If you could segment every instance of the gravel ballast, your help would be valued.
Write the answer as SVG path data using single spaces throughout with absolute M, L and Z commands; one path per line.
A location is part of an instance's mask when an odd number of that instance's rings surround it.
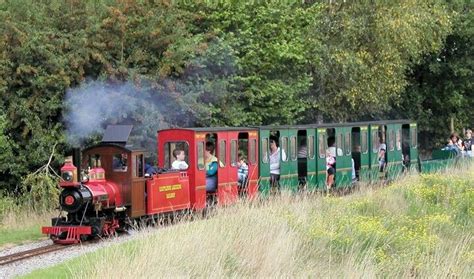
M 123 234 L 116 238 L 115 238 L 82 244 L 76 245 L 72 245 L 64 249 L 16 262 L 4 266 L 0 266 L 0 279 L 11 278 L 21 275 L 25 275 L 37 269 L 43 269 L 63 262 L 89 252 L 92 252 L 101 248 L 115 244 L 120 243 L 134 239 L 140 236 L 142 233 L 138 232 L 134 232 L 129 234 Z M 0 256 L 4 256 L 53 244 L 51 240 L 43 240 L 45 241 L 36 242 L 17 246 L 0 250 Z

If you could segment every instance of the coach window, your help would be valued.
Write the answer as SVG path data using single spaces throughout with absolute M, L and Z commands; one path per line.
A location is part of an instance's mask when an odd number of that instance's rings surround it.
M 326 154 L 326 135 L 324 134 L 319 134 L 318 139 L 318 147 L 319 157 L 321 158 L 325 158 Z
M 231 166 L 237 166 L 237 162 L 241 156 L 245 157 L 247 161 L 249 158 L 249 133 L 247 132 L 240 132 L 238 135 L 238 144 L 236 154 L 236 162 Z
M 372 145 L 373 153 L 378 153 L 378 151 L 380 144 L 378 133 L 378 130 L 373 130 L 372 133 Z
M 280 155 L 282 161 L 288 161 L 288 137 L 282 137 L 281 141 L 282 143 L 282 151 Z
M 269 150 L 268 143 L 268 138 L 262 138 L 261 144 L 262 156 L 262 163 L 268 163 L 268 154 Z
M 361 131 L 361 150 L 362 154 L 367 154 L 368 152 L 367 135 L 367 131 Z
M 226 142 L 225 140 L 221 140 L 219 146 L 219 158 L 220 164 L 219 164 L 221 168 L 225 167 L 226 163 Z
M 307 144 L 308 152 L 308 156 L 310 159 L 314 159 L 315 154 L 314 153 L 314 136 L 308 136 L 308 146 Z
M 175 142 L 167 142 L 164 144 L 164 148 L 163 152 L 164 156 L 164 168 L 169 169 L 173 168 L 172 167 L 172 163 L 176 160 L 173 153 L 177 153 L 183 151 L 184 151 L 185 157 L 184 161 L 189 165 L 189 145 L 187 142 L 183 141 L 177 141 Z
M 352 150 L 351 143 L 351 134 L 348 132 L 346 132 L 345 137 L 345 142 L 344 147 L 346 156 L 347 155 L 351 155 L 351 148 Z
M 341 150 L 343 149 L 343 134 L 341 133 L 337 135 L 337 142 L 336 147 Z M 341 153 L 338 149 L 337 156 L 341 156 L 343 154 L 339 154 Z
M 250 164 L 255 164 L 257 163 L 256 154 L 256 139 L 252 139 L 250 140 L 249 155 L 249 160 Z
M 144 173 L 143 156 L 143 154 L 137 154 L 139 155 L 135 155 L 133 159 L 134 161 L 133 165 L 134 163 L 133 176 L 136 177 L 143 177 Z
M 297 158 L 297 154 L 296 137 L 294 136 L 293 135 L 290 139 L 290 157 L 292 161 L 295 161 Z
M 402 149 L 401 144 L 401 138 L 400 129 L 397 129 L 396 134 L 396 148 L 397 150 L 401 150 Z
M 231 143 L 231 151 L 230 149 L 231 155 L 230 153 L 231 166 L 236 166 L 237 164 L 237 140 L 232 140 Z
M 392 130 L 390 130 L 389 148 L 390 151 L 394 151 L 395 147 L 395 138 L 394 131 Z
M 417 148 L 417 128 L 416 126 L 412 126 L 410 127 L 411 137 L 411 147 L 413 148 Z
M 113 157 L 113 163 L 112 161 L 113 171 L 116 172 L 126 172 L 127 170 L 127 165 L 128 157 L 126 153 L 120 153 L 118 154 L 114 154 Z
M 199 141 L 197 145 L 197 165 L 199 170 L 204 170 L 205 163 L 204 162 L 204 143 L 203 141 Z

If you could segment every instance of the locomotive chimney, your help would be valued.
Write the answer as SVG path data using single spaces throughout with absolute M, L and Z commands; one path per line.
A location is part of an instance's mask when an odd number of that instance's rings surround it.
M 77 169 L 78 179 L 80 183 L 81 179 L 81 153 L 80 148 L 73 148 L 72 161 L 74 165 Z

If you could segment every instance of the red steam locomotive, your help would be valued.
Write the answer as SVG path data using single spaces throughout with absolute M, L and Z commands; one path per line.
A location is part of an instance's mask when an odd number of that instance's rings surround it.
M 61 170 L 61 180 L 59 185 L 62 189 L 60 196 L 60 211 L 67 212 L 67 216 L 61 216 L 52 219 L 52 226 L 42 228 L 42 232 L 49 235 L 55 243 L 66 244 L 74 244 L 91 237 L 113 235 L 118 229 L 122 229 L 137 219 L 156 219 L 166 214 L 192 210 L 201 210 L 206 208 L 210 193 L 206 191 L 204 160 L 204 143 L 209 134 L 236 144 L 245 133 L 245 141 L 255 158 L 257 151 L 257 130 L 248 128 L 234 128 L 215 130 L 211 128 L 203 129 L 171 129 L 158 132 L 158 165 L 166 167 L 149 176 L 145 172 L 144 150 L 127 145 L 127 140 L 132 129 L 132 125 L 117 125 L 107 127 L 101 143 L 83 150 L 81 156 L 76 151 L 72 159 L 67 159 Z M 219 157 L 221 163 L 219 171 L 217 193 L 211 193 L 220 205 L 235 203 L 239 194 L 236 167 L 230 160 L 237 160 L 236 158 Z M 185 150 L 189 162 L 199 162 L 191 165 L 186 171 L 168 170 L 171 166 L 173 149 Z M 253 161 L 249 163 L 246 193 L 251 198 L 257 193 L 258 163 Z M 229 144 L 229 154 L 232 148 Z M 220 154 L 227 153 L 221 150 Z

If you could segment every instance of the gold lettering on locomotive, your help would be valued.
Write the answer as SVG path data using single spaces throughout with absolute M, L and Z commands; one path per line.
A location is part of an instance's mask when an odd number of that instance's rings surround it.
M 172 192 L 174 193 L 167 193 L 166 196 L 167 199 L 175 198 L 176 197 L 176 193 Z
M 159 192 L 164 192 L 176 190 L 180 190 L 182 188 L 181 184 L 173 184 L 175 185 L 170 185 L 160 186 L 159 188 Z

